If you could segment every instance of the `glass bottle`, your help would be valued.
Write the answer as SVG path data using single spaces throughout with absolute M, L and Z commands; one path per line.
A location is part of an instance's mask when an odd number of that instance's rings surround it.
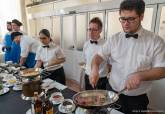
M 43 105 L 43 114 L 54 114 L 54 113 L 53 110 L 54 112 L 53 104 L 50 100 L 49 102 L 49 98 L 45 92 L 45 97 Z
M 37 114 L 42 114 L 42 101 L 38 94 L 38 92 L 34 92 L 34 113 Z

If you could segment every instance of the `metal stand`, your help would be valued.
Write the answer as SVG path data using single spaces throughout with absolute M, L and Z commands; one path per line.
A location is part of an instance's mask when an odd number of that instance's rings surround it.
M 27 110 L 26 114 L 35 114 L 34 109 L 34 100 L 32 98 L 31 103 L 31 108 Z
M 23 94 L 21 94 L 21 98 L 24 100 L 32 100 L 33 97 L 28 97 Z M 44 94 L 44 92 L 41 92 L 39 96 L 42 97 Z
M 27 97 L 23 95 L 25 94 L 21 94 L 21 98 L 24 100 L 32 100 L 32 97 Z
M 31 108 L 27 110 L 26 113 L 27 114 L 35 114 L 33 110 L 31 109 L 33 108 Z

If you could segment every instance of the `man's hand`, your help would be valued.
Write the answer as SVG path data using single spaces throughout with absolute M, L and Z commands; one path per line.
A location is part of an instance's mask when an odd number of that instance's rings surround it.
M 100 56 L 96 54 L 93 58 L 92 60 L 91 69 L 91 73 L 89 77 L 90 84 L 91 84 L 93 88 L 95 88 L 98 80 L 99 80 L 99 67 L 102 62 L 103 62 L 103 58 Z
M 126 88 L 129 90 L 133 89 L 137 89 L 140 85 L 142 80 L 141 81 L 141 77 L 140 73 L 135 73 L 131 74 L 131 75 L 126 82 L 125 87 Z
M 91 72 L 91 73 L 89 77 L 90 84 L 91 84 L 93 88 L 95 88 L 99 79 L 99 72 L 94 70 L 92 71 Z

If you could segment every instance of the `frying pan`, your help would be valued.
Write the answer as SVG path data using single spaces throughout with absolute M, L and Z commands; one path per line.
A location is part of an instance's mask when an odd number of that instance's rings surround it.
M 85 90 L 87 91 L 83 91 L 78 93 L 73 96 L 73 101 L 76 105 L 77 106 L 81 107 L 82 108 L 89 109 L 100 108 L 104 107 L 104 108 L 108 107 L 112 105 L 119 99 L 119 94 L 121 93 L 116 93 L 112 91 L 102 90 Z M 123 89 L 122 91 L 124 91 Z
M 40 73 L 38 69 L 34 68 L 28 68 L 30 69 L 21 70 L 20 73 L 22 77 L 27 78 L 32 78 L 40 75 Z

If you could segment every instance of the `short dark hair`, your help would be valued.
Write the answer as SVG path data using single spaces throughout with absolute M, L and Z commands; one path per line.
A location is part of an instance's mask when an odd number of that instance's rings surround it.
M 24 35 L 20 32 L 13 32 L 12 31 L 11 36 L 12 42 L 16 36 Z
M 120 5 L 120 12 L 119 10 L 120 14 L 122 10 L 135 10 L 138 15 L 141 16 L 139 15 L 144 14 L 145 8 L 145 2 L 142 0 L 124 0 Z
M 8 21 L 5 23 L 11 25 L 11 23 L 12 22 Z
M 22 24 L 19 20 L 15 19 L 14 20 L 13 18 L 12 23 L 14 23 L 18 26 L 22 26 Z
M 96 23 L 98 25 L 99 29 L 102 29 L 102 22 L 99 17 L 95 17 L 91 19 L 89 23 L 89 24 L 92 23 Z
M 50 33 L 47 29 L 43 29 L 38 33 L 41 34 L 42 33 L 43 34 L 49 38 L 50 38 Z

